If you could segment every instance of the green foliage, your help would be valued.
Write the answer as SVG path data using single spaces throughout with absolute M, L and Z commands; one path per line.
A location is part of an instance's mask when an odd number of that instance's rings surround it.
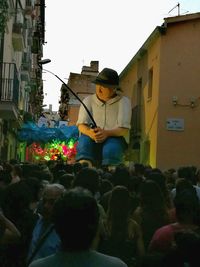
M 0 0 L 0 33 L 4 33 L 5 32 L 5 28 L 8 18 L 8 5 L 7 0 Z
M 32 122 L 34 121 L 33 118 L 32 114 L 28 113 L 30 112 L 25 112 L 23 117 L 24 123 L 29 122 L 29 121 Z

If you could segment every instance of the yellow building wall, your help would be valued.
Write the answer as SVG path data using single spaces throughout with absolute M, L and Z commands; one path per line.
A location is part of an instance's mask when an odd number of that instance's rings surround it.
M 200 113 L 200 34 L 200 19 L 194 20 L 176 23 L 167 25 L 167 30 L 166 34 L 162 36 L 161 49 L 160 78 L 159 111 L 158 144 L 156 165 L 161 168 L 174 168 L 185 165 L 191 165 L 200 166 L 200 144 L 199 140 L 200 130 L 200 125 L 199 121 Z M 166 129 L 166 120 L 170 118 L 184 119 L 184 129 L 181 131 L 172 131 Z M 191 99 L 195 99 L 195 107 L 191 108 Z M 173 105 L 173 98 L 177 98 L 177 105 Z
M 200 31 L 200 13 L 166 19 L 167 24 L 163 27 L 161 32 L 155 30 L 150 36 L 141 48 L 125 68 L 120 75 L 120 85 L 125 94 L 131 98 L 132 108 L 137 105 L 141 105 L 141 121 L 140 154 L 138 161 L 145 164 L 149 164 L 153 167 L 161 168 L 163 170 L 170 168 L 176 168 L 187 165 L 193 165 L 200 168 L 200 144 L 199 140 L 200 130 L 200 124 L 198 120 L 200 116 Z M 150 69 L 153 69 L 152 93 L 152 97 L 148 97 L 149 78 L 148 75 Z M 138 101 L 138 82 L 141 81 L 141 97 Z M 167 128 L 167 122 L 177 124 L 171 128 Z M 177 104 L 172 103 L 174 99 L 177 99 Z M 181 127 L 178 128 L 180 122 Z
M 156 166 L 157 144 L 158 115 L 158 106 L 159 84 L 160 55 L 160 37 L 152 42 L 150 47 L 141 56 L 139 56 L 122 77 L 120 80 L 120 84 L 123 90 L 124 94 L 130 97 L 133 109 L 137 105 L 141 105 L 141 131 L 140 152 L 139 161 L 145 164 L 149 164 L 153 167 Z M 152 96 L 150 99 L 148 96 L 148 89 L 149 85 L 148 74 L 150 69 L 154 70 L 153 71 L 153 79 Z M 142 99 L 138 100 L 138 83 L 141 79 L 141 98 Z M 131 126 L 134 127 L 134 124 Z
M 131 101 L 132 109 L 137 105 L 136 96 L 136 90 L 137 72 L 137 65 L 135 64 L 134 63 L 120 80 L 120 87 L 122 91 L 122 94 L 128 97 L 129 97 L 130 101 Z M 131 132 L 130 130 L 130 135 L 129 148 L 126 154 L 126 161 L 128 165 L 129 163 L 130 162 L 138 162 L 140 158 L 139 151 L 134 151 L 132 148 L 132 139 Z M 131 125 L 132 128 L 135 126 Z
M 160 60 L 160 36 L 152 44 L 147 51 L 147 67 L 145 71 L 147 77 L 146 82 L 144 85 L 144 120 L 143 118 L 144 124 L 144 133 L 142 137 L 142 142 L 145 144 L 149 142 L 149 161 L 145 163 L 149 163 L 152 167 L 156 167 L 157 153 L 158 128 L 158 116 L 159 102 L 158 104 L 159 94 Z M 148 74 L 151 69 L 153 71 L 152 90 L 152 97 L 148 98 L 148 91 L 149 83 Z M 145 145 L 144 150 L 147 149 Z M 148 153 L 144 151 L 143 153 Z M 142 160 L 144 163 L 146 161 Z

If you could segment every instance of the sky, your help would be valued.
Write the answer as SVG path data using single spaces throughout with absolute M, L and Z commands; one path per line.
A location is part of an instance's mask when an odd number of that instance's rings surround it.
M 81 73 L 82 66 L 90 66 L 90 61 L 99 61 L 99 71 L 106 67 L 115 69 L 119 75 L 140 48 L 155 28 L 162 25 L 164 18 L 178 15 L 178 9 L 177 4 L 180 3 L 180 15 L 192 13 L 200 12 L 200 0 L 182 0 L 178 1 L 172 0 L 108 0 L 46 0 L 45 17 L 45 44 L 43 47 L 43 59 L 51 59 L 50 63 L 42 66 L 46 69 L 52 72 L 67 84 L 70 72 Z M 60 90 L 62 83 L 53 75 L 44 71 L 43 73 L 44 103 L 48 108 L 51 103 L 54 112 L 59 108 Z

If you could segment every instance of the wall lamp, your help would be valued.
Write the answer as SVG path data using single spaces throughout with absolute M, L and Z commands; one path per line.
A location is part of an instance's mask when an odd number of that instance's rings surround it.
M 178 103 L 178 97 L 177 96 L 173 96 L 172 98 L 172 102 L 175 107 Z

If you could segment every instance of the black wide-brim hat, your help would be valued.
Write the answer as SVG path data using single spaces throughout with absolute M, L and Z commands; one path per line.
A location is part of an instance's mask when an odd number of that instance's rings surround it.
M 111 88 L 118 88 L 119 86 L 119 78 L 118 74 L 115 70 L 108 68 L 104 68 L 98 75 L 94 81 L 93 82 L 93 83 L 98 84 Z

